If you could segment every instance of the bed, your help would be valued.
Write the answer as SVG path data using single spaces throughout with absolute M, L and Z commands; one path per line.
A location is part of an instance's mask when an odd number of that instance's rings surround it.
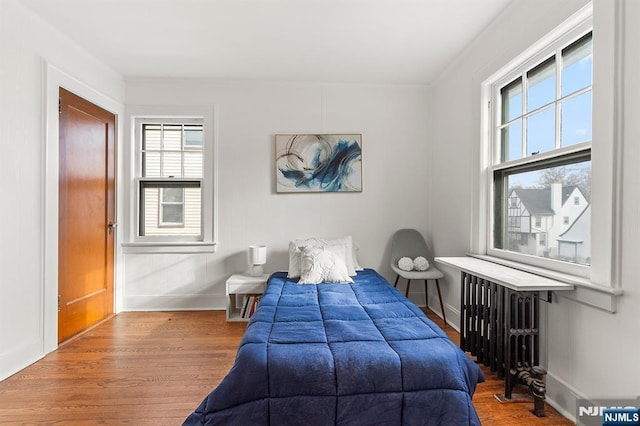
M 323 283 L 315 285 L 300 285 L 283 272 L 274 273 L 239 345 L 234 366 L 216 389 L 212 391 L 186 420 L 184 424 L 328 425 L 415 424 L 480 425 L 471 400 L 477 383 L 485 381 L 481 371 L 420 309 L 394 288 L 377 271 L 366 269 L 356 273 L 352 284 Z

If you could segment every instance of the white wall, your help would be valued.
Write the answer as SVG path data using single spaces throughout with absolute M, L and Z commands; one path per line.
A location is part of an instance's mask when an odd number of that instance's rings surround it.
M 633 1 L 618 1 L 625 6 L 624 88 L 624 122 L 621 143 L 622 154 L 621 212 L 613 212 L 613 217 L 621 217 L 620 281 L 625 294 L 618 298 L 617 313 L 611 313 L 564 298 L 557 298 L 546 308 L 548 313 L 546 329 L 548 351 L 543 357 L 548 368 L 548 399 L 568 416 L 574 417 L 576 397 L 637 397 L 640 372 L 637 354 L 640 348 L 637 337 L 640 326 L 640 312 L 637 308 L 640 297 L 640 282 L 637 278 L 637 261 L 640 257 L 638 245 L 640 238 L 640 176 L 635 171 L 640 160 L 640 146 L 638 142 L 640 105 L 635 94 L 639 93 L 640 52 L 635 41 L 639 38 L 640 3 Z M 437 206 L 441 214 L 429 216 L 428 228 L 432 233 L 436 254 L 440 256 L 461 255 L 472 250 L 477 239 L 472 209 L 480 203 L 477 194 L 480 159 L 481 107 L 480 99 L 482 82 L 584 5 L 585 1 L 549 1 L 523 0 L 512 4 L 451 66 L 434 85 L 432 98 L 434 114 L 428 156 L 432 163 L 430 180 L 442 183 L 431 187 L 429 198 L 433 206 Z M 595 0 L 594 5 L 594 38 L 615 33 L 612 9 L 614 2 Z M 614 138 L 606 120 L 612 113 L 611 105 L 594 105 L 594 138 L 598 135 Z M 594 92 L 613 86 L 611 73 L 601 72 L 597 62 L 609 60 L 601 49 L 599 58 L 594 52 Z M 448 305 L 456 306 L 459 295 L 459 272 L 446 268 Z M 612 163 L 608 158 L 599 157 L 602 151 L 594 145 L 593 160 L 601 172 L 605 162 L 611 170 Z M 594 223 L 594 245 L 605 246 L 610 242 L 599 239 L 605 231 L 602 223 Z M 606 182 L 599 185 L 599 191 L 608 188 Z M 594 192 L 594 202 L 603 194 Z
M 1 0 L 0 9 L 0 157 L 4 160 L 0 173 L 5 200 L 12 200 L 0 210 L 3 226 L 0 231 L 0 380 L 45 355 L 57 346 L 57 163 L 57 120 L 54 97 L 59 84 L 118 114 L 120 125 L 125 121 L 123 111 L 125 88 L 129 105 L 217 105 L 219 110 L 218 207 L 218 248 L 215 254 L 123 254 L 119 245 L 117 256 L 116 308 L 121 309 L 224 309 L 224 281 L 230 274 L 245 270 L 247 245 L 261 243 L 269 245 L 268 272 L 287 268 L 286 246 L 289 239 L 313 235 L 335 237 L 351 234 L 360 247 L 359 256 L 365 266 L 373 266 L 391 278 L 387 261 L 391 234 L 399 227 L 413 227 L 426 231 L 424 217 L 429 205 L 425 189 L 427 171 L 425 164 L 428 122 L 426 87 L 325 86 L 314 84 L 243 84 L 169 80 L 130 81 L 126 87 L 121 77 L 13 0 Z M 273 135 L 278 132 L 362 132 L 364 192 L 355 194 L 275 194 L 273 180 Z M 122 168 L 130 159 L 122 156 L 130 147 L 120 128 L 119 143 L 120 170 L 118 184 L 121 190 L 131 183 L 123 179 Z M 118 221 L 126 220 L 128 201 L 119 196 Z M 423 300 L 420 287 L 414 289 L 417 303 Z M 122 230 L 118 228 L 118 241 L 122 243 Z
M 124 84 L 121 78 L 13 0 L 1 0 L 0 5 L 0 157 L 2 161 L 0 176 L 3 198 L 0 214 L 0 330 L 0 380 L 41 357 L 55 346 L 57 335 L 57 314 L 55 310 L 57 287 L 57 276 L 47 275 L 45 264 L 52 259 L 45 258 L 45 241 L 57 248 L 57 243 L 47 238 L 46 224 L 57 223 L 57 210 L 45 212 L 46 194 L 49 189 L 58 187 L 55 175 L 48 184 L 52 165 L 48 163 L 48 153 L 56 157 L 57 140 L 47 141 L 54 145 L 46 146 L 47 131 L 45 124 L 47 113 L 46 103 L 57 105 L 57 97 L 52 99 L 47 95 L 46 76 L 52 81 L 65 80 L 71 90 L 86 91 L 88 85 L 116 100 L 124 100 Z M 47 75 L 45 63 L 55 67 L 56 71 Z
M 221 83 L 197 80 L 131 80 L 124 84 L 121 78 L 12 0 L 1 0 L 0 5 L 0 149 L 3 202 L 0 233 L 0 379 L 44 355 L 48 349 L 44 336 L 56 317 L 43 313 L 52 301 L 45 260 L 45 224 L 56 221 L 57 211 L 46 211 L 47 176 L 45 77 L 43 60 L 66 73 L 81 88 L 85 84 L 119 102 L 132 105 L 219 105 L 218 246 L 215 254 L 125 254 L 119 260 L 119 293 L 124 309 L 172 309 L 223 308 L 224 280 L 232 273 L 246 269 L 246 246 L 257 243 L 269 245 L 268 272 L 287 268 L 286 245 L 290 239 L 312 235 L 335 237 L 351 234 L 360 246 L 359 257 L 364 265 L 376 268 L 391 278 L 387 263 L 390 236 L 398 227 L 416 227 L 431 238 L 437 256 L 460 255 L 470 250 L 475 230 L 470 209 L 477 204 L 476 184 L 479 160 L 480 98 L 481 82 L 584 4 L 584 0 L 547 1 L 525 0 L 513 3 L 451 66 L 433 88 L 288 84 Z M 621 281 L 625 293 L 619 300 L 615 315 L 566 299 L 556 299 L 548 309 L 548 340 L 549 396 L 567 415 L 573 415 L 575 396 L 631 396 L 637 393 L 639 312 L 637 308 L 640 290 L 633 263 L 640 257 L 640 192 L 640 178 L 634 169 L 640 161 L 640 123 L 638 98 L 627 94 L 624 99 L 622 186 Z M 364 191 L 358 194 L 274 194 L 273 135 L 278 132 L 362 132 Z M 625 0 L 626 33 L 624 94 L 640 93 L 640 55 L 633 42 L 640 37 L 640 3 Z M 458 272 L 446 269 L 445 295 L 449 318 L 455 322 L 459 300 Z M 126 220 L 127 200 L 121 200 L 119 220 Z M 130 140 L 121 137 L 121 152 L 130 151 Z M 597 0 L 596 14 L 608 0 Z M 609 21 L 596 21 L 596 25 L 611 25 Z
M 128 310 L 187 309 L 224 309 L 225 280 L 233 273 L 243 272 L 247 267 L 247 247 L 252 244 L 266 244 L 268 248 L 266 271 L 287 270 L 287 244 L 292 239 L 313 236 L 332 238 L 351 234 L 360 248 L 358 255 L 362 265 L 374 267 L 392 279 L 388 262 L 390 237 L 400 227 L 414 227 L 426 232 L 425 224 L 430 205 L 425 188 L 428 173 L 427 166 L 428 93 L 425 87 L 397 87 L 303 84 L 222 83 L 204 80 L 167 80 L 133 79 L 126 83 L 127 106 L 151 105 L 218 105 L 218 248 L 214 254 L 153 254 L 125 253 L 123 267 L 125 287 L 123 308 Z M 308 194 L 276 194 L 274 180 L 274 134 L 287 132 L 362 133 L 363 157 L 363 193 Z M 421 286 L 415 286 L 416 301 L 424 303 Z

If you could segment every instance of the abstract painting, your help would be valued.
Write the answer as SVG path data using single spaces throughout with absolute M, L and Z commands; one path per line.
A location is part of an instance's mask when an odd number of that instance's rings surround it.
M 276 190 L 280 193 L 303 192 L 362 192 L 362 134 L 276 134 L 275 138 L 276 164 Z

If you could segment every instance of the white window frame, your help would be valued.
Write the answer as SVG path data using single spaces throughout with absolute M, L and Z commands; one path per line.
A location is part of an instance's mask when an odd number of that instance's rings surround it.
M 494 173 L 503 170 L 507 170 L 517 164 L 525 167 L 529 164 L 536 164 L 562 156 L 581 155 L 590 154 L 592 141 L 576 144 L 516 160 L 500 162 L 500 150 L 497 142 L 500 137 L 495 124 L 500 121 L 501 113 L 500 102 L 500 89 L 527 73 L 555 55 L 560 55 L 562 50 L 592 31 L 592 23 L 590 19 L 567 31 L 545 46 L 540 48 L 528 58 L 507 66 L 500 77 L 494 79 L 487 85 L 491 93 L 490 103 L 491 111 L 487 118 L 489 122 L 487 124 L 491 130 L 489 143 L 487 147 L 489 162 L 487 166 L 489 170 L 487 174 L 488 184 L 488 204 L 490 211 L 486 228 L 486 252 L 491 256 L 586 278 L 589 278 L 589 266 L 580 265 L 547 258 L 530 255 L 493 247 L 493 225 L 496 219 L 494 215 Z M 559 133 L 559 111 L 556 107 L 556 132 Z M 562 72 L 557 66 L 556 73 Z
M 145 242 L 199 242 L 204 241 L 204 177 L 205 167 L 204 156 L 207 150 L 202 146 L 203 158 L 203 176 L 198 178 L 179 177 L 154 177 L 142 176 L 143 172 L 142 145 L 144 138 L 143 134 L 145 125 L 154 125 L 183 126 L 191 124 L 203 126 L 203 139 L 207 133 L 204 127 L 202 117 L 137 117 L 134 121 L 135 143 L 135 173 L 137 218 L 135 240 Z M 159 196 L 162 192 L 163 184 L 190 185 L 196 184 L 200 189 L 201 195 L 200 235 L 195 236 L 187 235 L 143 235 L 141 222 L 144 215 L 142 205 L 142 188 L 145 183 L 153 185 L 158 183 Z M 163 203 L 159 197 L 158 228 L 175 228 L 178 224 L 163 224 L 160 211 Z M 185 152 L 184 140 L 181 140 L 180 153 Z
M 129 143 L 127 177 L 131 183 L 126 196 L 129 206 L 127 210 L 130 216 L 125 225 L 126 242 L 123 243 L 124 253 L 175 253 L 214 252 L 217 241 L 217 158 L 217 106 L 127 106 L 127 126 L 130 130 L 129 135 Z M 201 220 L 201 236 L 196 238 L 189 236 L 140 236 L 138 231 L 140 208 L 139 204 L 140 172 L 141 163 L 140 158 L 139 134 L 142 122 L 180 122 L 186 124 L 200 122 L 203 126 L 203 177 L 199 179 L 202 197 Z M 157 182 L 164 179 L 149 179 Z M 188 177 L 187 181 L 194 181 Z M 182 180 L 176 177 L 176 181 Z
M 615 313 L 618 296 L 622 295 L 620 254 L 621 236 L 621 188 L 622 164 L 621 143 L 623 123 L 624 76 L 622 72 L 624 60 L 624 4 L 620 2 L 602 2 L 597 4 L 599 10 L 595 20 L 593 13 L 593 4 L 589 3 L 509 63 L 481 83 L 480 101 L 481 135 L 479 170 L 480 177 L 477 181 L 478 197 L 472 200 L 473 207 L 472 214 L 471 255 L 575 285 L 575 290 L 561 296 Z M 591 237 L 593 242 L 591 265 L 586 275 L 559 272 L 534 262 L 527 264 L 514 260 L 492 256 L 487 248 L 492 240 L 488 226 L 492 208 L 492 188 L 489 168 L 492 163 L 489 150 L 493 140 L 492 129 L 494 123 L 489 105 L 492 98 L 491 85 L 505 76 L 507 67 L 514 69 L 577 28 L 579 32 L 587 32 L 588 28 L 593 28 L 593 74 L 591 167 L 592 171 L 592 195 L 598 202 L 592 206 L 592 218 Z

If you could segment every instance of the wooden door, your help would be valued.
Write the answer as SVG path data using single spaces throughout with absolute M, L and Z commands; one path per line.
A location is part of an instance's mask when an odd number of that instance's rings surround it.
M 60 88 L 59 145 L 59 235 L 58 286 L 59 290 L 58 343 L 63 341 L 101 320 L 113 314 L 115 211 L 115 115 L 65 90 Z

